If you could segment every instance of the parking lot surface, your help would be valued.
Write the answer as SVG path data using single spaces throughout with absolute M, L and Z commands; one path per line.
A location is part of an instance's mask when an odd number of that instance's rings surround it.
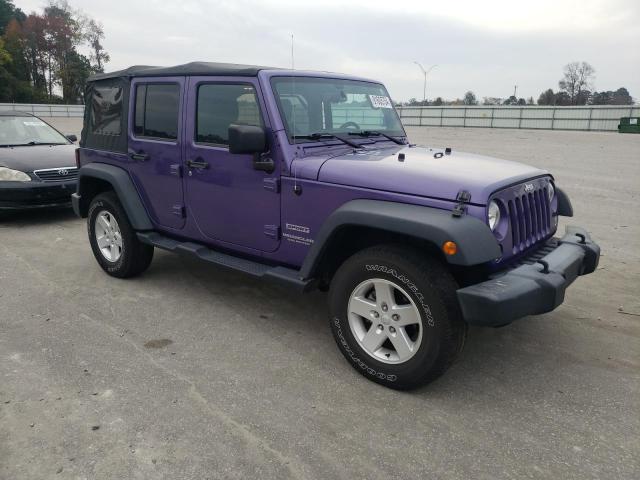
M 524 478 L 635 479 L 640 478 L 640 135 L 546 131 L 416 128 L 409 130 L 411 141 L 522 161 L 551 170 L 572 200 L 576 216 L 561 223 L 585 226 L 602 248 L 603 255 L 598 272 L 578 280 L 568 291 L 565 303 L 553 313 L 524 319 L 502 329 L 471 329 L 466 347 L 458 362 L 438 381 L 418 391 L 403 393 L 385 389 L 358 375 L 341 356 L 330 335 L 324 294 L 296 295 L 276 286 L 158 250 L 149 272 L 131 281 L 110 278 L 100 270 L 90 251 L 84 222 L 68 211 L 23 213 L 0 220 L 0 479 L 88 478 L 93 479 L 227 479 L 313 478 L 386 479 L 520 479 Z

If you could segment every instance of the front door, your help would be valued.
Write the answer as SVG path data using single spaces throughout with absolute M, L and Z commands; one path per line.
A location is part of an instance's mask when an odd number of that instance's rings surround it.
M 234 245 L 267 252 L 275 251 L 279 246 L 280 200 L 277 180 L 280 170 L 276 161 L 276 170 L 271 173 L 255 170 L 253 166 L 254 155 L 230 154 L 228 146 L 228 129 L 231 124 L 257 125 L 265 127 L 270 145 L 272 139 L 258 82 L 254 79 L 194 77 L 189 80 L 186 138 L 185 161 L 185 179 L 187 214 L 193 217 L 204 237 Z
M 182 157 L 182 106 L 184 101 L 185 77 L 164 77 L 162 78 L 140 78 L 133 81 L 131 87 L 131 111 L 129 117 L 129 142 L 128 151 L 131 164 L 130 173 L 154 222 L 163 227 L 180 230 L 185 224 L 185 214 L 181 173 Z

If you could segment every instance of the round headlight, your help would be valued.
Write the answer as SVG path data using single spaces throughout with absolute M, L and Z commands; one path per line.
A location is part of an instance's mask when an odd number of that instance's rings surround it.
M 495 200 L 492 200 L 489 205 L 488 210 L 488 220 L 489 226 L 493 232 L 495 230 L 500 220 L 500 210 L 499 206 Z
M 9 181 L 26 182 L 31 181 L 31 178 L 25 173 L 21 171 L 11 169 L 4 167 L 0 167 L 0 181 Z
M 548 193 L 549 201 L 550 203 L 553 199 L 555 195 L 555 191 L 554 187 L 552 183 L 549 183 L 548 186 Z

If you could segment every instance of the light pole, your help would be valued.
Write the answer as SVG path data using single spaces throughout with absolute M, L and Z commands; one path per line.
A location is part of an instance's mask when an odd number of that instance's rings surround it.
M 438 66 L 439 65 L 433 65 L 426 70 L 424 68 L 419 62 L 415 61 L 413 62 L 417 65 L 418 65 L 424 76 L 423 93 L 423 107 L 426 103 L 426 86 L 427 76 L 430 71 L 434 68 Z

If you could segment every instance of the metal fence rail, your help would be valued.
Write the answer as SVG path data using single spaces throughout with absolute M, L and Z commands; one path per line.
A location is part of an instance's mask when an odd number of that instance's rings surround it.
M 72 105 L 50 104 L 36 104 L 0 103 L 0 112 L 5 111 L 13 111 L 13 110 L 30 113 L 40 117 L 83 117 L 84 109 L 84 105 Z
M 473 127 L 490 128 L 540 129 L 598 131 L 616 131 L 621 117 L 640 117 L 640 106 L 583 106 L 569 107 L 525 106 L 486 106 L 396 107 L 405 126 Z M 20 110 L 42 117 L 83 117 L 84 105 L 14 104 L 0 103 L 0 111 Z M 352 109 L 352 111 L 339 112 L 337 117 L 344 117 L 344 121 L 360 121 L 365 123 L 367 128 L 380 126 L 380 118 L 368 117 L 362 112 Z
M 632 106 L 578 106 L 574 107 L 544 106 L 457 106 L 431 107 L 397 107 L 404 126 L 478 127 L 487 128 L 508 128 L 598 131 L 616 131 L 621 117 L 640 117 L 640 105 Z

